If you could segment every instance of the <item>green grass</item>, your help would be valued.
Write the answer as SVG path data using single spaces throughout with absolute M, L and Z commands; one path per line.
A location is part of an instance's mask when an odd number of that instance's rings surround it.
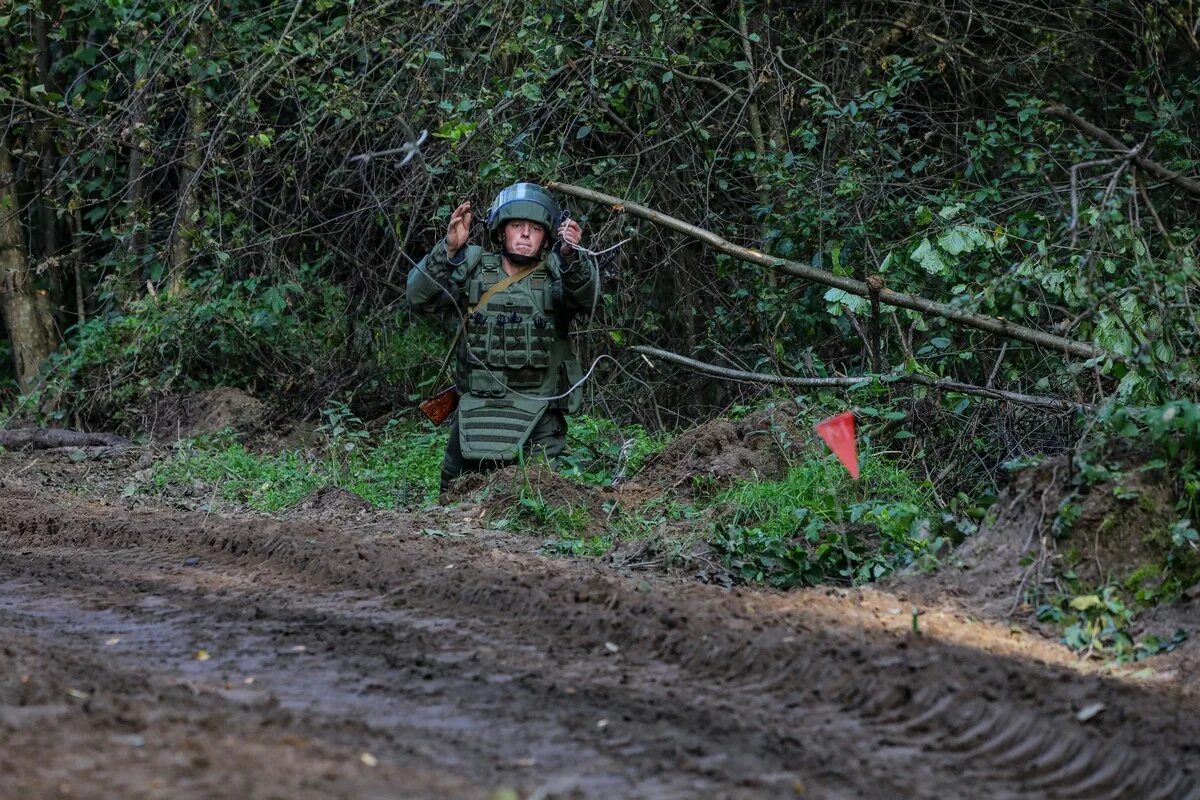
M 717 494 L 713 503 L 718 512 L 710 542 L 725 558 L 728 566 L 742 579 L 786 587 L 824 583 L 865 583 L 911 563 L 928 545 L 941 520 L 933 506 L 931 489 L 900 466 L 884 459 L 863 454 L 861 481 L 854 482 L 832 456 L 812 458 L 793 465 L 780 481 L 740 481 Z
M 327 441 L 323 450 L 288 450 L 277 453 L 253 453 L 227 436 L 205 437 L 181 443 L 173 455 L 155 466 L 150 486 L 161 493 L 172 487 L 199 485 L 224 501 L 269 514 L 287 509 L 321 487 L 333 485 L 354 493 L 378 508 L 394 508 L 430 502 L 437 498 L 440 467 L 446 434 L 425 424 L 392 422 L 375 438 L 368 437 L 348 415 L 333 413 L 322 430 Z
M 395 425 L 388 428 L 373 447 L 363 448 L 348 458 L 339 486 L 361 496 L 376 507 L 391 508 L 435 501 L 438 495 L 441 465 L 447 434 L 423 424 L 415 425 Z
M 695 501 L 662 496 L 638 510 L 613 509 L 600 530 L 586 505 L 549 501 L 527 483 L 492 525 L 547 537 L 546 552 L 579 557 L 601 557 L 619 540 L 651 541 L 655 552 L 668 553 L 678 543 L 678 558 L 687 561 L 686 550 L 705 537 L 735 578 L 779 586 L 869 582 L 911 562 L 929 546 L 941 522 L 934 510 L 931 489 L 894 462 L 867 453 L 862 458 L 862 481 L 854 482 L 832 456 L 824 454 L 794 463 L 781 481 L 742 480 L 723 488 L 714 484 Z M 336 486 L 358 495 L 376 508 L 410 507 L 436 501 L 445 433 L 424 423 L 393 422 L 376 435 L 369 435 L 344 405 L 326 409 L 321 448 L 255 454 L 227 435 L 181 443 L 172 457 L 155 466 L 151 486 L 160 493 L 181 485 L 212 494 L 225 502 L 266 513 L 284 511 L 323 486 Z M 561 474 L 592 486 L 610 485 L 617 474 L 630 476 L 669 440 L 636 427 L 622 428 L 595 417 L 573 418 L 571 452 L 557 464 Z
M 619 426 L 612 421 L 602 418 L 583 415 L 570 418 L 567 452 L 557 459 L 557 471 L 564 476 L 594 486 L 609 486 L 619 474 L 628 477 L 637 473 L 649 457 L 662 450 L 671 440 L 671 435 L 663 433 L 650 434 L 640 425 Z
M 203 441 L 182 443 L 171 458 L 157 465 L 154 470 L 152 486 L 161 492 L 172 486 L 186 486 L 199 482 L 216 496 L 227 502 L 239 504 L 260 512 L 272 512 L 288 508 L 313 491 L 327 484 L 330 478 L 321 471 L 319 462 L 313 462 L 296 450 L 267 456 L 250 453 L 238 442 L 214 448 Z

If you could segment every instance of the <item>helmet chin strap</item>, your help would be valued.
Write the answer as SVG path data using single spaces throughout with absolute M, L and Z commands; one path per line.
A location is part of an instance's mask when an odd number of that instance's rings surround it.
M 534 255 L 524 255 L 513 253 L 505 249 L 502 252 L 503 256 L 518 266 L 525 267 L 536 263 L 542 259 L 542 252 Z

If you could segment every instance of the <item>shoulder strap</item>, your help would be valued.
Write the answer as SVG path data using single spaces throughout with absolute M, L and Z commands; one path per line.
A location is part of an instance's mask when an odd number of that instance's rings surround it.
M 542 267 L 545 262 L 539 262 L 523 269 L 511 275 L 506 276 L 482 294 L 478 303 L 469 309 L 467 316 L 474 313 L 479 309 L 485 306 L 492 297 L 532 274 Z

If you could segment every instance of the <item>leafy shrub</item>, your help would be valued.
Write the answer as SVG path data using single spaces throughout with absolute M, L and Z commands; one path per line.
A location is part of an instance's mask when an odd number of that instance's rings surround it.
M 1109 583 L 1093 593 L 1059 594 L 1039 606 L 1037 613 L 1039 621 L 1057 623 L 1064 626 L 1062 642 L 1085 657 L 1093 655 L 1110 657 L 1119 662 L 1136 661 L 1155 654 L 1172 650 L 1187 638 L 1187 631 L 1179 630 L 1168 640 L 1152 635 L 1136 638 L 1131 629 L 1137 609 L 1128 602 L 1121 587 Z
M 211 272 L 194 283 L 186 294 L 147 296 L 131 303 L 125 310 L 92 319 L 76 330 L 72 339 L 50 359 L 45 386 L 28 403 L 50 409 L 50 417 L 61 416 L 69 410 L 107 419 L 156 392 L 189 391 L 219 385 L 267 391 L 313 383 L 345 347 L 348 332 L 344 291 L 307 268 L 292 282 L 268 282 L 256 277 L 233 281 Z
M 627 477 L 636 474 L 649 457 L 663 449 L 670 441 L 670 435 L 664 433 L 650 434 L 640 425 L 621 426 L 610 420 L 592 416 L 580 415 L 571 418 L 568 434 L 568 449 L 558 460 L 558 471 L 565 476 L 593 485 L 610 485 L 617 476 Z
M 795 464 L 782 481 L 741 481 L 715 497 L 721 513 L 713 532 L 712 543 L 741 578 L 783 587 L 824 583 L 865 583 L 908 564 L 928 545 L 937 517 L 932 511 L 929 487 L 914 480 L 906 471 L 880 458 L 863 458 L 861 483 L 855 483 L 832 456 Z

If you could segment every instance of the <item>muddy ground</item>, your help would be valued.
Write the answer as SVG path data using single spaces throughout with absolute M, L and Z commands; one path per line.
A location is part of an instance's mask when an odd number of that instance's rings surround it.
M 772 592 L 699 585 L 685 578 L 536 555 L 534 542 L 484 529 L 468 509 L 423 513 L 327 513 L 328 503 L 275 520 L 143 506 L 120 496 L 122 481 L 140 466 L 135 454 L 113 468 L 11 455 L 0 461 L 0 798 L 758 798 L 948 798 L 953 797 L 1200 798 L 1200 709 L 1190 673 L 1144 667 L 1104 674 L 1043 636 L 987 617 L 956 600 L 905 589 Z

